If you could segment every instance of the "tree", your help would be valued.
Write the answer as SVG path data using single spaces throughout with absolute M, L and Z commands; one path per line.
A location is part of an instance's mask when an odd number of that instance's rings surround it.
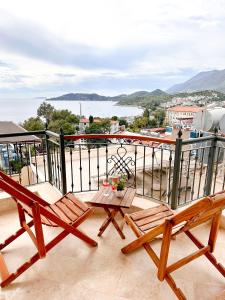
M 146 108 L 143 113 L 143 117 L 149 118 L 149 110 Z
M 62 110 L 54 110 L 54 112 L 52 114 L 52 121 L 61 120 L 63 120 L 70 123 L 78 124 L 79 122 L 79 117 L 74 114 L 70 111 L 66 109 Z
M 68 135 L 76 133 L 75 132 L 75 128 L 76 128 L 75 124 L 67 122 L 67 121 L 62 119 L 58 119 L 56 120 L 52 120 L 49 124 L 48 129 L 54 132 L 60 133 L 60 128 L 62 128 L 64 133 L 64 134 Z
M 157 122 L 155 118 L 150 120 L 149 121 L 149 127 L 151 128 L 155 128 L 157 126 Z
M 102 125 L 99 123 L 92 123 L 85 129 L 85 133 L 88 134 L 104 134 L 104 131 Z M 92 138 L 94 139 L 88 139 L 88 143 L 93 144 L 88 146 L 91 147 L 95 147 L 96 145 L 94 144 L 99 144 L 104 143 L 107 141 L 104 139 L 96 139 Z
M 114 116 L 110 119 L 116 121 L 118 120 L 118 117 L 116 116 Z
M 70 134 L 74 134 L 76 129 L 76 124 L 80 123 L 79 122 L 79 118 L 70 111 L 66 109 L 67 110 L 54 110 L 51 121 L 49 123 L 48 128 L 53 131 L 58 133 L 60 132 L 60 128 L 63 128 L 64 133 L 69 135 Z
M 99 122 L 99 124 L 101 127 L 103 131 L 103 133 L 109 133 L 110 131 L 110 119 L 106 118 L 104 119 L 102 119 L 100 124 Z
M 128 122 L 124 119 L 119 119 L 119 124 L 120 126 L 125 125 L 126 129 L 128 126 Z
M 143 128 L 148 126 L 149 119 L 146 117 L 136 117 L 134 121 L 134 126 L 138 128 Z
M 45 118 L 46 122 L 49 123 L 47 122 L 51 121 L 52 115 L 55 110 L 55 108 L 50 104 L 46 102 L 43 102 L 39 107 L 37 111 L 37 113 L 38 117 L 42 117 Z
M 45 129 L 45 125 L 43 121 L 38 117 L 34 118 L 35 117 L 30 117 L 30 118 L 24 121 L 21 125 L 22 127 L 28 131 L 32 131 L 41 130 Z
M 93 124 L 94 118 L 91 114 L 89 117 L 89 121 L 90 125 L 92 122 Z
M 153 115 L 154 115 L 155 119 L 157 120 L 158 126 L 162 126 L 165 118 L 165 111 L 161 109 L 160 110 L 156 110 Z

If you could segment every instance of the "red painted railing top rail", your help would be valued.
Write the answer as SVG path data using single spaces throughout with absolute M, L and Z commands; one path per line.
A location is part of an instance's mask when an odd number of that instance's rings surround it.
M 81 135 L 65 135 L 64 138 L 68 140 L 90 139 L 94 138 L 95 139 L 114 139 L 112 138 L 121 139 L 136 140 L 140 141 L 153 142 L 163 143 L 170 144 L 174 144 L 176 143 L 175 140 L 166 139 L 162 138 L 153 137 L 145 136 L 127 135 L 113 134 L 85 134 Z

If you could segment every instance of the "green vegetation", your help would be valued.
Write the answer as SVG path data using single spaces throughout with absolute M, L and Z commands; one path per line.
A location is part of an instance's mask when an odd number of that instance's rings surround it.
M 145 109 L 142 116 L 138 117 L 135 118 L 133 123 L 130 126 L 130 130 L 134 132 L 138 132 L 143 128 L 151 128 L 163 126 L 165 118 L 165 111 L 162 109 L 157 109 L 154 111 L 150 113 L 148 109 Z
M 10 160 L 9 162 L 9 166 L 10 170 L 14 173 L 20 173 L 22 168 L 23 168 L 24 165 L 23 162 L 22 162 L 18 160 Z
M 44 130 L 43 129 L 45 128 L 45 124 L 44 123 L 40 118 L 41 117 L 30 117 L 30 118 L 24 121 L 24 122 L 20 125 L 28 131 Z
M 119 126 L 120 126 L 124 125 L 126 129 L 128 127 L 128 123 L 125 119 L 121 118 L 119 120 Z
M 172 95 L 170 95 L 162 91 L 160 92 L 161 91 L 156 89 L 157 93 L 154 91 L 150 93 L 146 92 L 137 92 L 133 94 L 129 95 L 126 98 L 122 98 L 118 103 L 120 105 L 133 106 L 137 106 L 149 109 L 149 110 L 154 111 L 158 108 L 161 103 L 169 102 L 170 101 L 175 97 L 183 98 L 192 97 L 196 97 L 200 96 L 206 98 L 206 102 L 221 101 L 225 101 L 225 94 L 220 92 L 210 90 L 193 92 L 191 93 L 179 93 Z M 197 101 L 196 104 L 198 104 Z
M 94 119 L 92 115 L 91 116 L 90 114 L 89 119 L 90 124 L 93 123 Z
M 45 127 L 45 121 L 48 125 L 48 129 L 55 132 L 59 133 L 60 132 L 60 128 L 63 128 L 65 134 L 74 134 L 76 130 L 79 123 L 79 117 L 68 110 L 58 110 L 56 109 L 51 105 L 45 102 L 43 102 L 40 106 L 37 111 L 38 116 L 34 118 L 32 117 L 27 120 L 26 120 L 20 125 L 24 128 L 29 131 L 38 130 L 43 130 Z
M 91 123 L 90 122 L 89 127 L 86 128 L 85 131 L 86 134 L 102 134 L 109 133 L 110 131 L 110 120 L 108 119 L 102 119 L 101 122 L 97 123 Z M 91 144 L 99 144 L 104 143 L 107 141 L 104 139 L 90 139 L 87 141 Z
M 46 124 L 47 123 L 51 120 L 53 113 L 55 110 L 55 109 L 51 104 L 44 102 L 43 102 L 37 110 L 37 115 L 38 117 L 42 117 L 46 120 Z

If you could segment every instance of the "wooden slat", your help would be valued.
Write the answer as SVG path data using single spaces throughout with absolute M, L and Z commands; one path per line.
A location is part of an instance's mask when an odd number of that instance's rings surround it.
M 203 249 L 198 250 L 191 254 L 179 260 L 171 265 L 167 267 L 166 272 L 169 273 L 170 273 L 176 270 L 190 262 L 195 259 L 201 256 L 206 254 L 210 250 L 210 246 L 209 245 L 202 248 Z
M 136 190 L 132 188 L 127 188 L 126 192 L 123 199 L 122 198 L 121 207 L 129 208 L 131 205 L 133 200 L 136 193 Z
M 166 268 L 168 259 L 170 243 L 171 239 L 172 227 L 173 227 L 172 223 L 168 220 L 165 221 L 163 236 L 160 254 L 158 269 L 158 279 L 162 281 L 164 280 L 166 273 Z
M 72 221 L 74 221 L 77 217 L 78 216 L 73 213 L 72 212 L 65 204 L 61 202 L 57 202 L 56 205 L 61 209 L 64 214 L 66 214 L 67 217 Z
M 47 207 L 48 211 L 52 212 L 62 219 L 64 221 L 68 223 L 68 222 L 72 222 L 71 221 L 64 213 L 63 211 L 54 204 L 52 205 L 48 208 Z
M 167 211 L 170 209 L 167 206 L 163 205 L 159 205 L 159 206 L 147 209 L 130 214 L 130 217 L 135 221 L 139 220 L 146 217 L 147 216 L 155 215 L 156 214 L 162 212 Z
M 68 199 L 64 199 L 66 198 L 62 199 L 62 202 L 75 214 L 79 217 L 80 216 L 85 212 L 77 206 L 73 202 Z
M 1 253 L 0 251 L 0 274 L 3 281 L 7 279 L 9 276 L 9 272 L 6 264 L 2 254 Z
M 65 198 L 67 198 L 73 202 L 75 204 L 81 209 L 84 211 L 87 211 L 89 209 L 88 205 L 87 205 L 75 197 L 72 193 L 69 193 L 65 195 Z
M 164 219 L 160 219 L 162 220 L 158 220 L 149 224 L 144 225 L 139 227 L 140 229 L 140 230 L 144 231 L 144 232 L 149 230 L 150 229 L 155 227 L 164 223 Z
M 126 188 L 124 191 L 124 196 L 120 198 L 116 196 L 116 195 L 115 191 L 112 191 L 111 187 L 102 187 L 96 194 L 89 203 L 95 205 L 100 205 L 105 206 L 110 205 L 111 207 L 116 206 L 122 207 L 129 208 L 132 202 L 135 195 L 135 189 L 131 188 Z
M 31 207 L 30 207 L 22 202 L 20 201 L 18 201 L 18 204 L 20 204 L 22 208 L 23 208 L 26 213 L 32 217 L 32 211 Z
M 107 192 L 106 188 L 102 188 L 104 187 L 100 188 L 100 189 L 94 196 L 90 202 L 91 203 L 101 203 L 101 199 L 102 195 L 105 191 L 106 194 Z
M 137 224 L 137 226 L 141 226 L 145 225 L 149 223 L 151 223 L 158 220 L 164 219 L 169 216 L 171 216 L 174 214 L 170 211 L 164 211 L 166 212 L 162 212 L 157 214 L 153 216 L 148 216 L 145 218 L 140 219 L 140 220 L 134 222 Z
M 57 225 L 45 217 L 46 216 L 41 215 L 41 218 L 42 224 L 49 226 L 58 227 L 58 225 Z

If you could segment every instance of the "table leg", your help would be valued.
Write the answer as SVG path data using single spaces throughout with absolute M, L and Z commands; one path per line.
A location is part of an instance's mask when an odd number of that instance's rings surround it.
M 110 218 L 111 216 L 111 221 L 119 234 L 122 239 L 125 239 L 125 236 L 122 231 L 120 227 L 114 218 L 116 214 L 121 210 L 117 209 L 119 210 L 115 209 L 112 210 L 114 211 L 109 212 L 111 211 L 107 208 L 105 208 L 105 210 L 107 213 Z
M 121 208 L 119 208 L 119 211 L 122 217 L 124 218 L 125 215 Z
M 101 236 L 110 223 L 112 218 L 111 216 L 108 216 L 105 220 L 101 226 L 99 230 L 98 236 Z

